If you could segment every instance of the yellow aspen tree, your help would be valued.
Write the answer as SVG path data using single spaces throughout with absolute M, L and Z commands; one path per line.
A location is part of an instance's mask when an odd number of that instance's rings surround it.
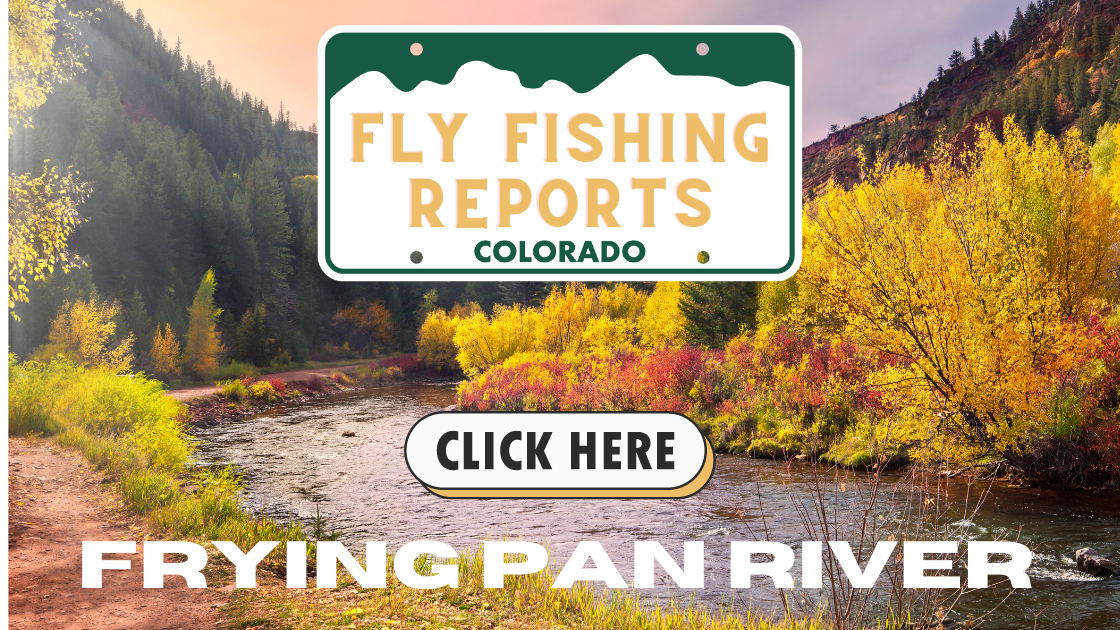
M 583 334 L 589 320 L 600 313 L 595 291 L 589 290 L 581 283 L 568 283 L 563 290 L 556 287 L 542 303 L 540 309 L 540 326 L 538 332 L 538 345 L 542 350 L 556 354 L 579 353 L 583 350 Z
M 684 342 L 684 329 L 686 321 L 678 305 L 682 294 L 680 282 L 658 282 L 654 291 L 649 296 L 644 305 L 642 314 L 636 323 L 642 344 L 649 347 L 678 346 Z
M 80 59 L 81 52 L 72 47 L 74 23 L 60 24 L 55 11 L 63 4 L 62 0 L 11 0 L 8 4 L 9 26 L 9 67 L 8 79 L 9 137 L 12 133 L 11 120 L 26 126 L 30 125 L 30 114 L 45 102 L 54 85 L 68 80 L 83 68 Z M 71 18 L 86 19 L 88 14 L 71 12 Z
M 61 356 L 82 366 L 106 369 L 115 373 L 129 372 L 134 361 L 133 350 L 134 338 L 131 333 L 114 345 L 112 340 L 116 331 L 115 319 L 120 315 L 120 307 L 114 302 L 105 303 L 95 296 L 90 299 L 64 302 L 50 328 L 49 343 L 38 350 L 35 356 L 37 360 L 49 361 Z
M 174 333 L 169 324 L 165 324 L 162 328 L 156 327 L 151 355 L 156 377 L 165 382 L 177 379 L 181 376 L 182 370 L 181 362 L 180 345 Z
M 464 373 L 469 377 L 475 376 L 493 365 L 498 364 L 519 353 L 533 350 L 536 343 L 536 332 L 541 320 L 540 312 L 517 305 L 508 307 L 499 305 L 494 308 L 493 317 L 487 318 L 482 312 L 460 321 L 454 336 L 455 345 L 458 350 L 457 359 Z
M 457 350 L 453 340 L 460 321 L 459 317 L 452 317 L 440 308 L 429 313 L 420 328 L 417 344 L 417 351 L 419 359 L 427 366 L 438 371 L 445 372 L 454 370 L 459 366 L 456 360 Z
M 67 250 L 67 242 L 75 227 L 82 221 L 76 208 L 88 193 L 89 185 L 78 182 L 68 170 L 61 173 L 55 168 L 45 166 L 42 174 L 34 178 L 29 174 L 9 176 L 8 203 L 9 240 L 8 251 L 9 274 L 8 295 L 8 308 L 12 310 L 17 302 L 28 302 L 28 286 L 33 281 L 41 280 L 58 270 L 65 272 L 83 263 Z M 12 316 L 19 320 L 13 311 Z
M 955 157 L 944 148 L 928 171 L 906 165 L 873 173 L 849 191 L 832 184 L 809 210 L 804 261 L 799 277 L 819 298 L 820 315 L 855 341 L 900 359 L 882 386 L 895 386 L 903 414 L 914 419 L 912 438 L 926 440 L 926 456 L 942 456 L 947 447 L 959 459 L 1017 448 L 1044 419 L 1049 382 L 1039 369 L 1053 356 L 1075 357 L 1080 350 L 1069 332 L 1068 317 L 1082 312 L 1098 281 L 1079 277 L 1093 274 L 1103 251 L 1111 249 L 1116 237 L 1111 210 L 1101 206 L 1101 188 L 1087 168 L 1086 152 L 1075 135 L 1066 139 L 1066 148 L 1042 133 L 1030 144 L 1010 119 L 1005 122 L 1003 143 L 989 130 L 982 130 L 975 149 Z M 935 434 L 946 447 L 933 447 Z
M 88 188 L 67 171 L 60 173 L 45 163 L 42 174 L 36 177 L 29 173 L 21 175 L 9 174 L 8 208 L 9 216 L 9 273 L 8 304 L 10 312 L 17 302 L 28 302 L 28 283 L 43 279 L 58 269 L 66 271 L 81 262 L 67 252 L 67 241 L 79 219 L 76 207 L 88 192 Z M 55 15 L 62 0 L 11 0 L 8 4 L 9 26 L 8 35 L 8 86 L 9 138 L 13 131 L 12 121 L 26 127 L 31 125 L 31 113 L 45 102 L 54 85 L 69 80 L 82 68 L 78 52 L 72 46 L 72 23 L 61 24 Z M 86 19 L 86 13 L 70 13 L 71 19 Z
M 215 277 L 212 270 L 208 270 L 202 279 L 189 312 L 189 327 L 183 361 L 186 369 L 190 375 L 199 380 L 207 380 L 218 370 L 218 358 L 223 351 L 216 323 L 221 310 L 215 307 L 213 299 L 215 288 Z
M 632 348 L 635 337 L 635 324 L 627 318 L 612 318 L 606 315 L 590 318 L 587 323 L 582 334 L 582 346 L 588 352 L 603 354 L 609 354 L 618 350 L 626 350 Z

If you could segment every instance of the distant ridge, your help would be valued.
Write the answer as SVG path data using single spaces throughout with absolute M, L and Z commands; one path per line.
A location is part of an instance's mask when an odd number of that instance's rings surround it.
M 1045 0 L 1017 10 L 1007 31 L 977 36 L 971 50 L 952 55 L 946 50 L 946 62 L 933 80 L 893 111 L 833 130 L 827 137 L 803 148 L 804 172 L 803 191 L 809 199 L 831 180 L 846 186 L 860 179 L 861 156 L 871 161 L 882 159 L 889 166 L 903 163 L 920 164 L 928 160 L 939 136 L 964 149 L 975 140 L 977 125 L 986 123 L 1000 126 L 1005 116 L 1012 114 L 1032 139 L 1040 130 L 1055 135 L 1076 127 L 1089 142 L 1104 123 L 1120 120 L 1120 28 L 1120 0 Z

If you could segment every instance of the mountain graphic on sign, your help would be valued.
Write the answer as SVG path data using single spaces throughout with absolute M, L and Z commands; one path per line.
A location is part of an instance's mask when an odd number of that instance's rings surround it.
M 420 97 L 431 94 L 433 90 L 457 92 L 467 91 L 474 92 L 481 89 L 492 90 L 502 93 L 509 93 L 519 90 L 548 93 L 570 97 L 578 93 L 565 83 L 557 80 L 548 80 L 539 88 L 525 87 L 516 72 L 498 69 L 485 62 L 476 60 L 464 63 L 450 82 L 443 84 L 426 80 L 419 83 L 412 91 L 400 91 L 386 75 L 378 71 L 368 72 L 356 79 L 340 91 L 332 100 L 359 86 L 363 89 L 411 94 Z M 658 93 L 669 89 L 689 92 L 700 91 L 726 90 L 730 91 L 743 90 L 742 86 L 735 86 L 722 79 L 708 76 L 674 75 L 667 71 L 656 58 L 648 54 L 641 54 L 630 60 L 597 86 L 582 95 L 600 95 L 604 93 L 631 92 L 644 86 L 655 87 Z M 760 82 L 752 85 L 773 84 L 770 82 Z

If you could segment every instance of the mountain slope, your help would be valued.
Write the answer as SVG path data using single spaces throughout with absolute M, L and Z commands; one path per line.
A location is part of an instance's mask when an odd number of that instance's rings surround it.
M 267 314 L 268 358 L 306 358 L 318 348 L 340 346 L 351 333 L 332 320 L 338 309 L 361 300 L 386 302 L 398 320 L 398 344 L 408 347 L 414 334 L 406 329 L 421 297 L 419 288 L 388 284 L 335 283 L 319 271 L 316 253 L 317 138 L 314 129 L 298 129 L 282 111 L 276 116 L 261 102 L 218 76 L 213 64 L 187 58 L 137 11 L 134 17 L 118 1 L 71 0 L 62 11 L 84 11 L 91 19 L 80 21 L 76 44 L 85 51 L 84 72 L 53 90 L 45 104 L 32 114 L 34 127 L 17 129 L 9 139 L 10 169 L 15 173 L 40 172 L 44 162 L 76 170 L 92 191 L 78 208 L 84 221 L 76 230 L 69 245 L 89 266 L 71 274 L 59 274 L 31 288 L 31 302 L 16 309 L 22 320 L 10 326 L 10 348 L 23 355 L 46 341 L 49 325 L 63 302 L 98 296 L 124 305 L 118 332 L 135 332 L 141 354 L 152 343 L 154 326 L 168 322 L 182 340 L 191 296 L 208 268 L 217 276 L 216 302 L 224 310 L 221 326 L 232 356 L 241 359 L 238 340 L 247 312 L 261 306 Z
M 993 123 L 998 128 L 1005 115 L 1011 115 L 1032 136 L 1041 131 L 1057 135 L 1075 128 L 1091 142 L 1101 125 L 1120 119 L 1120 91 L 1117 87 L 1120 69 L 1120 0 L 1045 0 L 1029 4 L 1025 12 L 1016 12 L 1008 31 L 975 38 L 970 56 L 951 54 L 948 68 L 939 68 L 938 75 L 894 111 L 832 131 L 828 137 L 803 148 L 805 198 L 810 198 L 831 179 L 843 185 L 859 180 L 861 159 L 881 160 L 888 166 L 901 163 L 921 164 L 929 159 L 939 138 L 966 147 L 978 124 Z

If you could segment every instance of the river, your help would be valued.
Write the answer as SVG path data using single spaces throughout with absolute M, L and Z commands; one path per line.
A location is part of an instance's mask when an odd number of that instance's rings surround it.
M 707 566 L 705 588 L 694 593 L 703 603 L 779 610 L 779 594 L 769 587 L 731 590 L 727 585 L 729 541 L 767 538 L 799 548 L 800 541 L 809 539 L 801 506 L 824 504 L 849 539 L 871 492 L 867 474 L 728 455 L 717 456 L 714 476 L 704 491 L 683 500 L 448 500 L 429 494 L 408 471 L 403 458 L 404 437 L 416 419 L 452 403 L 453 383 L 412 383 L 338 394 L 197 430 L 201 464 L 232 464 L 244 473 L 246 509 L 285 521 L 309 521 L 318 515 L 347 543 L 384 539 L 392 550 L 408 541 L 427 539 L 444 541 L 459 549 L 475 548 L 485 538 L 513 537 L 549 545 L 554 562 L 563 562 L 579 540 L 601 541 L 626 579 L 631 580 L 632 544 L 634 540 L 658 540 L 680 561 L 680 542 L 704 540 Z M 1089 545 L 1112 559 L 1120 558 L 1120 499 L 1116 495 L 996 486 L 976 511 L 975 500 L 989 485 L 942 479 L 944 493 L 932 505 L 945 507 L 944 530 L 961 539 L 1016 539 L 1033 548 L 1035 555 L 1029 572 L 1033 588 L 1016 590 L 987 618 L 992 628 L 1032 626 L 1038 613 L 1039 627 L 1120 628 L 1120 579 L 1099 580 L 1078 572 L 1072 560 L 1074 550 Z M 909 517 L 908 483 L 897 473 L 884 475 L 875 491 L 878 502 L 867 518 L 872 527 L 885 527 Z M 989 611 L 1009 594 L 1005 588 L 967 594 L 954 610 L 954 619 Z M 691 595 L 663 587 L 651 593 L 655 597 Z M 812 489 L 823 478 L 820 496 Z

